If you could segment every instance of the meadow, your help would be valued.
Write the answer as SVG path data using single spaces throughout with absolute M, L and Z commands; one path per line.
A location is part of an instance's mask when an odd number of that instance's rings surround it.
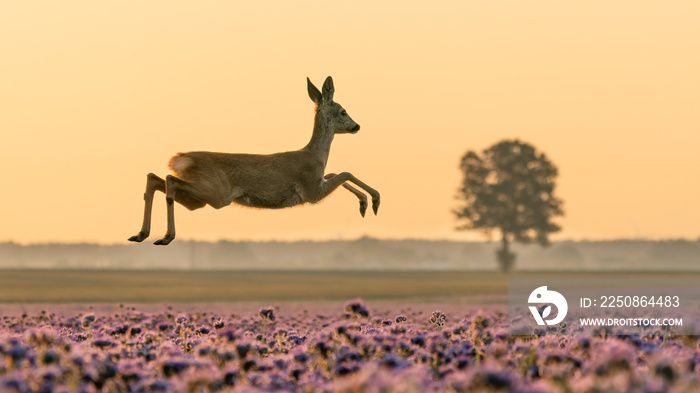
M 488 271 L 477 272 L 459 271 L 177 271 L 65 270 L 1 270 L 0 275 L 0 303 L 39 302 L 217 302 L 269 300 L 343 300 L 356 297 L 371 299 L 409 298 L 422 300 L 446 297 L 490 296 L 505 299 L 507 292 L 507 279 L 513 277 L 698 277 L 699 273 L 683 273 L 661 274 L 655 272 L 585 273 L 557 272 L 535 272 L 504 274 Z
M 575 336 L 572 325 L 533 330 L 522 336 L 508 336 L 506 294 L 508 275 L 488 272 L 253 272 L 3 271 L 0 278 L 0 392 L 19 392 L 403 392 L 683 392 L 700 390 L 700 354 L 697 337 L 676 335 L 673 331 L 648 329 L 643 335 L 619 336 L 608 330 L 594 336 Z M 576 274 L 530 273 L 516 276 L 562 277 Z M 589 276 L 620 276 L 613 274 L 584 274 Z M 651 273 L 636 273 L 641 277 L 651 277 Z

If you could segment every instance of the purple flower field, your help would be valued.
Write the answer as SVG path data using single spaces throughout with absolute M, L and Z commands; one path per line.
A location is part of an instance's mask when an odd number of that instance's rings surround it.
M 298 303 L 273 306 L 226 304 L 171 306 L 138 305 L 134 306 L 0 306 L 0 392 L 21 392 L 255 392 L 259 391 L 346 392 L 679 392 L 700 391 L 700 357 L 696 337 L 662 335 L 577 337 L 560 332 L 539 336 L 509 337 L 505 311 L 495 305 L 484 310 L 452 304 L 438 309 L 434 304 L 409 305 L 409 301 L 379 302 L 375 304 L 357 299 L 341 303 Z

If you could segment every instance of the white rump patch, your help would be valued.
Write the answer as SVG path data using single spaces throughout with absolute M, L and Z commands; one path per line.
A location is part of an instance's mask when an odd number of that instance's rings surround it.
M 181 155 L 173 157 L 170 167 L 177 175 L 183 173 L 193 164 L 193 160 L 191 158 Z

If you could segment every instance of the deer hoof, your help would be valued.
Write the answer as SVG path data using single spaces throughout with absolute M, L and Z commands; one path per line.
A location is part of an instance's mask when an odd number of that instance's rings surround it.
M 362 217 L 365 217 L 366 209 L 367 209 L 367 205 L 366 201 L 361 201 L 360 204 L 360 213 Z
M 147 238 L 148 234 L 143 233 L 145 232 L 138 232 L 140 233 L 136 235 L 129 238 L 128 237 L 128 241 L 137 242 L 141 242 Z
M 377 215 L 377 214 L 379 207 L 380 203 L 379 199 L 377 199 L 372 201 L 372 206 L 374 214 Z
M 164 246 L 169 244 L 174 238 L 174 236 L 172 236 L 166 235 L 164 238 L 156 240 L 154 243 L 154 245 L 162 245 Z

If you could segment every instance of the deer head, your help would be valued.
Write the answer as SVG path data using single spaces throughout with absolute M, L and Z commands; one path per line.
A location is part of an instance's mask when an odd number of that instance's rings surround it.
M 318 90 L 307 77 L 308 92 L 311 99 L 317 106 L 317 114 L 321 115 L 328 129 L 335 133 L 355 133 L 361 128 L 347 113 L 345 109 L 339 104 L 333 101 L 334 87 L 332 78 L 329 75 L 326 79 L 322 87 L 322 92 Z

